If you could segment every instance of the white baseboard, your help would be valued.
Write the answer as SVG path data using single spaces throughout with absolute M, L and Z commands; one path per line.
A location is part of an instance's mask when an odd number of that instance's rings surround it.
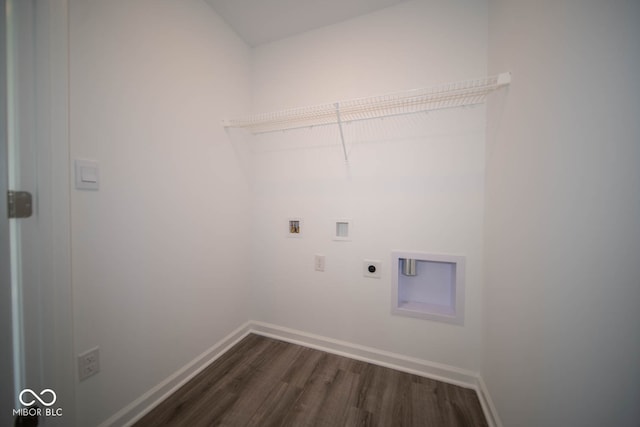
M 249 321 L 224 338 L 184 367 L 150 390 L 102 423 L 98 427 L 121 426 L 130 426 L 142 417 L 222 355 L 248 334 L 252 333 L 331 353 L 456 385 L 476 390 L 489 427 L 502 427 L 485 384 L 478 373 L 448 365 L 437 363 L 376 349 L 263 322 Z
M 448 365 L 430 362 L 376 349 L 283 327 L 262 322 L 253 321 L 250 327 L 252 332 L 261 335 L 347 357 L 409 373 L 427 377 L 467 388 L 476 388 L 477 374 L 471 371 L 465 370 Z
M 489 393 L 488 389 L 482 377 L 483 376 L 478 375 L 477 380 L 477 386 L 475 387 L 486 418 L 489 425 L 489 427 L 504 427 L 498 415 L 498 413 Z
M 131 426 L 169 396 L 181 387 L 221 356 L 243 338 L 250 333 L 250 327 L 251 323 L 247 322 L 232 332 L 182 368 L 148 391 L 131 403 L 100 424 L 99 427 L 123 426 Z
M 478 373 L 449 365 L 432 362 L 355 344 L 263 322 L 252 321 L 250 325 L 250 332 L 257 334 L 304 346 L 366 362 L 421 376 L 475 390 L 477 394 L 489 427 L 502 427 L 501 423 L 482 377 Z

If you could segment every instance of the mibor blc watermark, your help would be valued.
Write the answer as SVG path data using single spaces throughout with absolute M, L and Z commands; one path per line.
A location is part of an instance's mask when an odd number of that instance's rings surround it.
M 21 391 L 18 397 L 20 402 L 25 407 L 18 409 L 13 409 L 13 416 L 32 417 L 57 417 L 62 416 L 62 408 L 58 407 L 54 408 L 52 407 L 55 403 L 57 399 L 56 393 L 51 389 L 44 389 L 38 394 L 31 389 L 28 388 Z M 37 402 L 44 407 L 35 406 Z

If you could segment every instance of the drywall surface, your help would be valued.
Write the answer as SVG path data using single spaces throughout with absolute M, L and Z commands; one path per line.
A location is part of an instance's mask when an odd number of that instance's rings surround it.
M 471 370 L 479 370 L 482 312 L 485 107 L 478 107 L 344 125 L 344 134 L 350 161 L 345 162 L 337 126 L 264 134 L 251 140 L 254 153 L 253 214 L 252 319 Z M 255 48 L 253 60 L 253 107 L 254 113 L 310 105 L 485 76 L 486 72 L 486 3 L 444 2 L 408 2 L 342 23 Z M 395 249 L 467 256 L 466 323 L 462 326 L 391 315 L 391 251 Z M 335 220 L 350 219 L 350 241 L 334 241 Z M 363 259 L 381 260 L 381 279 L 363 277 Z M 301 237 L 293 238 L 287 236 L 289 218 L 302 218 Z M 324 254 L 326 261 L 325 272 L 314 271 L 314 254 Z
M 514 78 L 507 95 L 492 97 L 489 104 L 489 119 L 487 142 L 485 348 L 482 374 L 504 425 L 533 426 L 637 426 L 640 415 L 640 335 L 638 331 L 640 290 L 640 128 L 638 117 L 640 110 L 640 49 L 640 3 L 632 1 L 598 2 L 567 1 L 519 2 L 492 0 L 490 4 L 489 71 L 511 70 Z
M 248 110 L 250 50 L 221 20 L 206 3 L 198 0 L 179 1 L 95 1 L 71 0 L 70 5 L 70 58 L 71 157 L 99 161 L 100 191 L 72 191 L 72 243 L 75 340 L 76 354 L 99 345 L 101 372 L 77 385 L 78 425 L 93 427 L 187 364 L 247 320 L 245 254 L 248 243 L 248 186 L 241 157 L 225 134 L 219 120 L 228 115 Z

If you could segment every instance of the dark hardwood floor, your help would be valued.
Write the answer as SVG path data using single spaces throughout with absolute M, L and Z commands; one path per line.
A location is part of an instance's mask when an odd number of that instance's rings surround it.
M 371 364 L 252 334 L 239 343 L 136 423 L 134 427 L 161 426 L 327 426 L 369 426 L 392 427 L 404 426 L 463 427 L 488 426 L 475 391 Z

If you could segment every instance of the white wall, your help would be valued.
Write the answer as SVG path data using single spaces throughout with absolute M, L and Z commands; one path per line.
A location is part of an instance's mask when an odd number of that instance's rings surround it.
M 96 425 L 179 369 L 247 320 L 246 287 L 248 277 L 241 263 L 249 241 L 245 228 L 232 226 L 248 220 L 248 186 L 239 157 L 220 125 L 221 118 L 246 112 L 249 106 L 249 50 L 204 1 L 138 0 L 99 1 L 71 0 L 70 5 L 70 47 L 71 157 L 100 161 L 100 191 L 72 192 L 72 239 L 75 346 L 76 354 L 100 345 L 101 372 L 77 385 L 78 426 Z
M 329 127 L 258 136 L 252 141 L 255 157 L 254 169 L 252 310 L 254 319 L 350 342 L 474 370 L 480 368 L 483 271 L 482 247 L 484 188 L 484 107 L 349 125 L 344 132 L 350 153 L 348 166 L 344 163 L 337 128 Z M 408 2 L 345 22 L 255 48 L 253 59 L 253 111 L 258 112 L 315 104 L 439 84 L 486 75 L 487 8 L 482 2 Z M 467 255 L 467 290 L 466 325 L 460 326 L 390 315 L 390 256 L 393 249 Z M 346 217 L 354 221 L 352 242 L 332 242 L 333 220 Z M 382 280 L 368 279 L 362 276 L 362 261 L 367 258 L 383 261 Z M 286 238 L 288 217 L 303 217 L 303 239 Z M 326 255 L 326 272 L 314 272 L 315 253 Z
M 507 96 L 491 98 L 487 148 L 486 305 L 485 352 L 482 374 L 505 426 L 535 426 L 637 426 L 640 415 L 640 311 L 637 306 L 640 300 L 640 127 L 637 114 L 640 109 L 640 49 L 640 4 L 635 1 L 596 2 L 574 1 L 516 2 L 491 0 L 489 17 L 489 71 L 512 70 L 514 79 Z
M 489 11 L 483 2 L 409 2 L 359 18 L 249 50 L 202 1 L 70 1 L 71 155 L 101 162 L 101 191 L 72 193 L 73 290 L 76 354 L 99 344 L 103 372 L 77 385 L 78 425 L 95 425 L 170 375 L 249 318 L 481 372 L 505 425 L 629 425 L 639 418 L 640 382 L 639 287 L 640 203 L 639 195 L 638 50 L 640 12 L 634 3 L 523 2 L 491 1 Z M 511 70 L 515 78 L 508 92 L 491 97 L 486 155 L 484 107 L 349 125 L 345 131 L 351 161 L 345 165 L 336 128 L 306 129 L 254 138 L 248 145 L 223 133 L 219 119 L 244 114 L 251 104 L 254 112 L 309 105 L 486 75 L 489 52 L 489 73 Z M 464 327 L 390 315 L 390 252 L 392 248 L 467 255 L 467 301 Z M 332 242 L 332 220 L 349 217 L 353 222 L 352 242 Z M 361 272 L 363 257 L 383 260 L 382 280 L 364 279 Z M 303 239 L 286 238 L 286 219 L 293 216 L 304 218 Z M 313 271 L 313 255 L 326 255 L 326 272 Z M 246 147 L 253 149 L 254 163 L 246 162 Z

